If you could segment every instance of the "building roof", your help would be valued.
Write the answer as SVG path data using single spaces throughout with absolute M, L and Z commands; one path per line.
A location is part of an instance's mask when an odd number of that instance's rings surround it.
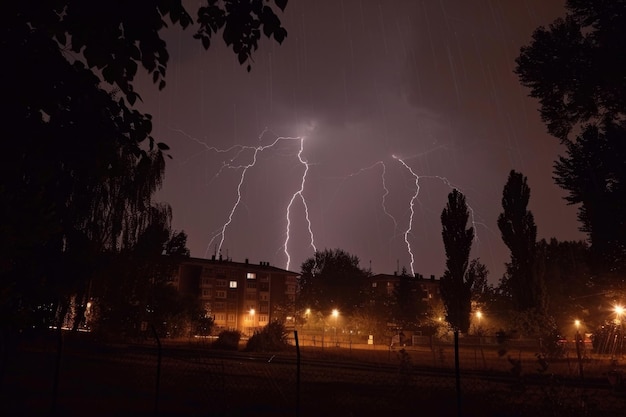
M 296 272 L 280 268 L 270 265 L 270 263 L 262 261 L 257 264 L 250 263 L 247 258 L 244 262 L 235 262 L 230 259 L 223 259 L 212 257 L 211 259 L 190 257 L 183 261 L 183 263 L 195 263 L 215 265 L 224 265 L 242 268 L 254 268 L 254 270 L 266 270 L 272 272 L 294 275 L 299 276 L 300 274 Z

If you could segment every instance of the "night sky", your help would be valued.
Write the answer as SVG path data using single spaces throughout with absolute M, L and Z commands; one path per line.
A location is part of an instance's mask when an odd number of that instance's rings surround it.
M 564 15 L 563 1 L 529 0 L 391 0 L 290 0 L 285 13 L 280 16 L 289 36 L 281 46 L 265 39 L 254 54 L 251 73 L 237 63 L 236 56 L 217 40 L 207 52 L 192 38 L 193 30 L 173 30 L 164 34 L 171 56 L 163 92 L 145 80 L 137 86 L 144 100 L 140 109 L 154 115 L 154 137 L 170 145 L 173 159 L 168 160 L 164 186 L 156 199 L 172 204 L 174 229 L 187 231 L 189 248 L 193 257 L 210 257 L 218 253 L 235 261 L 266 262 L 298 272 L 303 261 L 314 254 L 302 199 L 306 202 L 316 249 L 341 248 L 360 258 L 362 267 L 377 273 L 392 273 L 400 268 L 427 276 L 444 274 L 445 263 L 440 216 L 453 185 L 466 195 L 474 217 L 477 238 L 470 253 L 488 266 L 493 284 L 502 276 L 509 254 L 495 222 L 501 210 L 502 189 L 512 168 L 526 175 L 532 192 L 529 207 L 535 217 L 539 239 L 580 240 L 575 207 L 565 205 L 564 193 L 552 180 L 552 162 L 564 150 L 555 138 L 548 136 L 537 111 L 537 103 L 528 97 L 513 71 L 520 46 L 528 44 L 534 29 Z M 290 236 L 285 254 L 287 210 L 290 203 Z M 419 192 L 411 210 L 411 201 L 417 191 L 415 173 L 419 178 Z M 194 3 L 189 1 L 189 11 L 195 16 Z M 405 236 L 415 257 L 412 262 Z M 302 178 L 306 170 L 306 180 L 301 193 Z

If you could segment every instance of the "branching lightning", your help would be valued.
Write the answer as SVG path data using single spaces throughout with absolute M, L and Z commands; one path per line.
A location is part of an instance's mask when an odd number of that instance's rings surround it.
M 303 204 L 310 240 L 310 245 L 315 253 L 317 250 L 307 202 L 303 194 L 310 165 L 302 156 L 304 149 L 304 136 L 296 137 L 278 137 L 271 143 L 267 145 L 253 146 L 236 144 L 226 149 L 220 149 L 209 145 L 191 136 L 180 130 L 176 129 L 174 131 L 181 133 L 189 139 L 216 153 L 226 153 L 237 150 L 236 154 L 226 161 L 222 161 L 222 165 L 214 178 L 218 177 L 225 169 L 241 170 L 236 190 L 236 198 L 230 210 L 226 221 L 216 233 L 210 239 L 205 252 L 205 257 L 207 256 L 213 243 L 219 238 L 216 250 L 220 254 L 225 241 L 227 228 L 232 224 L 234 215 L 242 201 L 242 188 L 245 182 L 248 171 L 256 165 L 260 153 L 274 147 L 281 141 L 299 141 L 299 150 L 297 154 L 298 161 L 305 167 L 300 182 L 300 187 L 291 197 L 286 209 L 286 229 L 283 250 L 287 259 L 285 268 L 289 269 L 291 258 L 288 248 L 290 238 L 291 218 L 291 208 L 298 197 Z M 242 164 L 235 164 L 245 151 L 252 151 L 251 162 Z M 268 131 L 266 127 L 258 137 L 260 142 Z
M 285 218 L 286 226 L 283 243 L 281 248 L 286 258 L 285 270 L 290 268 L 292 260 L 289 247 L 292 237 L 292 215 L 295 202 L 299 199 L 303 207 L 309 238 L 308 244 L 315 254 L 317 251 L 313 227 L 308 204 L 304 194 L 308 176 L 311 165 L 303 155 L 305 150 L 305 136 L 291 137 L 277 137 L 270 143 L 266 145 L 253 146 L 238 144 L 225 149 L 220 149 L 209 145 L 202 141 L 192 137 L 180 130 L 175 130 L 212 152 L 229 155 L 228 159 L 224 160 L 214 178 L 218 177 L 226 169 L 230 169 L 240 171 L 236 189 L 236 198 L 229 211 L 226 221 L 212 236 L 205 252 L 205 258 L 215 241 L 219 241 L 215 249 L 220 255 L 226 238 L 226 234 L 243 199 L 242 190 L 250 170 L 256 166 L 260 153 L 273 148 L 282 141 L 299 141 L 299 148 L 297 154 L 298 161 L 303 167 L 298 189 L 292 193 L 285 210 Z M 436 179 L 451 189 L 459 189 L 445 177 L 433 175 L 418 175 L 406 161 L 396 155 L 392 155 L 393 159 L 398 161 L 411 175 L 414 179 L 415 191 L 411 196 L 409 203 L 410 214 L 407 227 L 402 233 L 407 252 L 410 258 L 410 273 L 415 276 L 415 263 L 416 257 L 411 242 L 416 214 L 415 205 L 419 200 L 420 190 L 424 179 Z M 390 218 L 394 226 L 394 238 L 399 235 L 399 223 L 387 207 L 387 199 L 390 194 L 387 176 L 387 166 L 382 159 L 343 178 L 344 180 L 380 166 L 381 170 L 381 180 L 383 192 L 381 198 L 381 207 L 386 216 Z M 468 205 L 474 230 L 476 231 L 476 225 L 473 208 Z M 260 142 L 268 131 L 266 128 L 258 137 Z M 239 163 L 240 159 L 250 156 L 247 162 Z M 475 240 L 478 241 L 478 236 L 475 232 Z
M 446 177 L 428 175 L 430 176 L 420 176 L 416 174 L 410 166 L 406 164 L 404 160 L 394 155 L 391 156 L 400 162 L 410 173 L 415 179 L 416 192 L 412 197 L 410 201 L 410 214 L 408 227 L 404 234 L 404 239 L 411 261 L 410 266 L 412 275 L 415 275 L 414 266 L 415 257 L 409 240 L 409 236 L 412 232 L 414 216 L 415 215 L 414 204 L 419 195 L 420 190 L 420 186 L 419 182 L 421 178 L 438 179 L 446 185 L 452 190 L 456 189 L 462 192 L 459 188 L 453 185 Z M 478 237 L 476 225 L 474 218 L 474 210 L 468 203 L 468 209 L 470 212 L 471 221 L 474 231 L 474 240 L 478 242 Z
M 394 155 L 391 156 L 400 162 L 411 174 L 415 179 L 415 183 L 416 189 L 415 194 L 411 197 L 410 202 L 410 212 L 409 223 L 407 228 L 404 234 L 404 240 L 411 260 L 410 265 L 411 272 L 413 276 L 415 275 L 414 264 L 415 259 L 414 255 L 412 251 L 411 245 L 408 237 L 412 230 L 414 214 L 415 214 L 414 208 L 414 204 L 419 194 L 420 190 L 419 180 L 420 178 L 403 160 Z
M 300 148 L 297 156 L 299 161 L 305 168 L 302 176 L 299 190 L 294 193 L 291 198 L 287 207 L 286 214 L 286 219 L 287 223 L 286 230 L 286 235 L 284 245 L 284 252 L 287 258 L 286 266 L 285 269 L 289 270 L 291 259 L 288 249 L 288 245 L 290 238 L 290 228 L 291 224 L 290 215 L 291 208 L 297 196 L 299 197 L 303 205 L 305 212 L 305 216 L 307 223 L 310 240 L 310 245 L 313 249 L 315 254 L 317 251 L 314 240 L 314 235 L 312 229 L 307 202 L 303 195 L 304 189 L 309 168 L 309 164 L 302 158 L 302 153 L 304 149 L 304 136 L 300 138 Z

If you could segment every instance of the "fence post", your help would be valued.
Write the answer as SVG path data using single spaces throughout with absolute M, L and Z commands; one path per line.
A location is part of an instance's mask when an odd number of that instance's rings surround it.
M 151 324 L 151 328 L 157 343 L 158 352 L 157 357 L 157 362 L 156 383 L 155 392 L 154 411 L 154 415 L 157 416 L 158 414 L 158 405 L 160 386 L 160 380 L 161 362 L 162 354 L 161 343 L 155 328 L 153 324 Z
M 462 415 L 461 406 L 461 393 L 460 372 L 459 349 L 459 331 L 455 329 L 454 332 L 454 339 L 455 361 L 455 369 L 456 385 L 457 401 L 458 415 L 459 417 Z
M 300 408 L 300 350 L 297 330 L 294 330 L 294 336 L 296 348 L 297 358 L 297 363 L 296 386 L 296 417 L 298 417 L 300 413 L 299 414 Z

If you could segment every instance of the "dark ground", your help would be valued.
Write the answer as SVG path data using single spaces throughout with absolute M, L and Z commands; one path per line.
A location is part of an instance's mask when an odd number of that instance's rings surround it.
M 355 416 L 418 415 L 427 409 L 432 416 L 458 416 L 455 379 L 452 371 L 453 351 L 433 352 L 428 349 L 407 348 L 406 355 L 385 349 L 302 348 L 299 380 L 295 353 L 254 355 L 217 352 L 195 343 L 166 344 L 162 351 L 161 368 L 158 367 L 158 350 L 153 341 L 147 341 L 142 346 L 101 344 L 65 336 L 58 375 L 55 379 L 58 345 L 51 338 L 15 340 L 3 352 L 5 359 L 2 370 L 0 416 L 305 416 L 336 415 Z M 576 361 L 551 362 L 548 372 L 540 373 L 530 354 L 517 354 L 523 361 L 522 375 L 512 376 L 510 362 L 491 351 L 465 348 L 461 356 L 461 410 L 463 416 L 626 416 L 626 394 L 608 381 L 608 362 L 585 362 L 588 372 L 581 384 Z

